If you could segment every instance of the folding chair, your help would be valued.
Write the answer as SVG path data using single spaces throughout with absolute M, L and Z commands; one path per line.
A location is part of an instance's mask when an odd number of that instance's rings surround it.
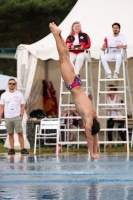
M 133 145 L 133 118 L 129 119 L 131 118 L 128 118 L 128 133 L 131 134 L 131 149 Z
M 47 138 L 48 139 L 56 139 L 56 155 L 58 155 L 59 151 L 58 153 L 59 145 L 58 147 L 59 139 L 59 119 L 57 118 L 43 118 L 40 123 L 40 125 L 36 125 L 35 132 L 35 136 L 34 151 L 34 155 L 36 154 L 36 150 L 37 138 L 39 141 L 39 154 L 40 152 L 40 139 L 44 139 L 44 145 Z M 46 130 L 55 130 L 54 133 L 46 133 Z M 54 145 L 52 144 L 50 143 L 50 145 Z
M 6 139 L 8 134 L 7 133 L 5 125 L 5 121 L 3 119 L 0 125 L 0 141 L 2 139 Z M 6 134 L 5 132 L 6 130 Z M 4 132 L 4 133 L 3 134 L 3 132 Z

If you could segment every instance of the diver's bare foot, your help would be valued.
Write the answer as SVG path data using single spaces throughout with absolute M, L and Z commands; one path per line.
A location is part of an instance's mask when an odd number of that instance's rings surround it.
M 62 30 L 58 28 L 56 24 L 53 22 L 49 24 L 49 27 L 52 33 L 61 33 Z

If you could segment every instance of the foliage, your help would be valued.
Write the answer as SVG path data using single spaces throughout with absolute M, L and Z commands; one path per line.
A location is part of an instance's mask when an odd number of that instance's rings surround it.
M 1 47 L 15 47 L 22 43 L 25 44 L 30 44 L 35 42 L 46 36 L 49 32 L 49 30 L 48 26 L 49 22 L 54 21 L 58 24 L 65 18 L 72 8 L 77 1 L 78 0 L 70 0 L 72 1 L 66 0 L 0 0 L 0 41 Z
M 14 59 L 15 60 L 11 59 L 0 59 L 0 74 L 2 74 L 16 77 L 17 75 L 16 64 L 16 60 Z

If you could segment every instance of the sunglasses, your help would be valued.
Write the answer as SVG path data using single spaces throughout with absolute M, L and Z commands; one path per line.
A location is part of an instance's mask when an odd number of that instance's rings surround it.
M 7 83 L 10 85 L 16 85 L 16 83 Z

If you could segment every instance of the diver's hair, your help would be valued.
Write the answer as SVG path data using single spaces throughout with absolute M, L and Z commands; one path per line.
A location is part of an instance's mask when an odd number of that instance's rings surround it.
M 92 135 L 94 135 L 98 133 L 100 129 L 100 124 L 97 119 L 93 119 L 92 133 Z

